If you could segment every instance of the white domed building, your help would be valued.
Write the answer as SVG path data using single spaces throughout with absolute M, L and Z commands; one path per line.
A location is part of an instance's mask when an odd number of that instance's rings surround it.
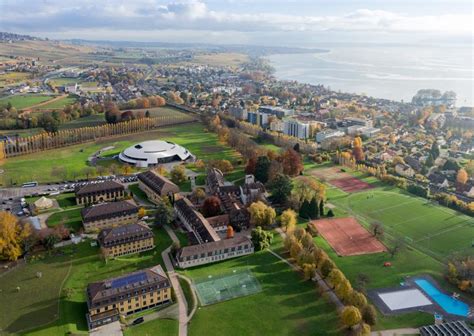
M 127 148 L 119 154 L 119 161 L 140 167 L 147 167 L 170 162 L 193 160 L 194 156 L 189 151 L 183 147 L 174 143 L 167 141 L 154 140 L 150 141 L 145 141 Z

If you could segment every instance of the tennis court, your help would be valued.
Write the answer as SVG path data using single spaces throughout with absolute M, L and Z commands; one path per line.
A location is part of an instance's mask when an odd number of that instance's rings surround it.
M 261 291 L 261 287 L 257 279 L 252 274 L 250 270 L 245 270 L 243 271 L 234 271 L 229 274 L 223 274 L 215 276 L 208 275 L 208 277 L 196 279 L 193 280 L 196 291 L 201 305 L 204 306 L 232 299 L 257 293 Z

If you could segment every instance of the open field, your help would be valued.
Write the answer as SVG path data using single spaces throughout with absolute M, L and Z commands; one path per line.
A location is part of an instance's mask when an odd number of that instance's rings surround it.
M 82 85 L 80 86 L 89 87 L 97 87 L 98 82 L 87 82 L 80 78 L 66 77 L 55 77 L 57 78 L 53 78 L 49 79 L 48 83 L 50 83 L 54 86 L 57 87 L 61 86 L 72 85 L 76 83 Z
M 145 114 L 147 110 L 150 114 L 150 117 L 169 116 L 173 116 L 180 115 L 184 114 L 184 113 L 174 108 L 166 106 L 161 106 L 163 107 L 156 107 L 140 109 L 135 109 L 129 110 L 135 113 L 136 114 L 140 112 L 144 114 Z M 123 112 L 125 111 L 120 111 Z
M 152 131 L 115 138 L 66 147 L 27 155 L 8 159 L 3 161 L 0 166 L 5 171 L 0 176 L 0 180 L 2 184 L 13 182 L 19 183 L 34 180 L 41 182 L 49 182 L 58 180 L 58 176 L 51 176 L 52 167 L 64 167 L 68 173 L 68 178 L 77 178 L 85 176 L 82 171 L 87 165 L 87 158 L 100 149 L 106 147 L 113 146 L 115 148 L 102 154 L 106 156 L 112 156 L 118 154 L 124 149 L 138 142 L 147 140 L 160 139 L 171 141 L 182 145 L 198 157 L 205 160 L 214 159 L 228 159 L 234 162 L 242 160 L 237 152 L 226 146 L 219 144 L 215 133 L 204 132 L 204 126 L 198 123 L 160 128 Z M 119 161 L 114 162 L 119 165 Z M 35 167 L 34 171 L 30 167 Z
M 249 60 L 247 55 L 239 53 L 209 53 L 207 54 L 200 54 L 195 56 L 191 62 L 191 63 L 195 63 L 208 65 L 219 66 L 225 66 L 236 67 Z
M 364 190 L 373 188 L 373 186 L 367 182 L 357 178 L 346 172 L 344 168 L 336 167 L 329 167 L 315 170 L 310 173 L 311 175 L 323 180 L 324 180 L 342 190 L 349 193 L 358 192 Z
M 32 335 L 58 336 L 73 333 L 87 333 L 87 326 L 85 318 L 87 307 L 85 300 L 85 289 L 88 283 L 116 276 L 159 264 L 163 264 L 160 252 L 171 244 L 171 240 L 165 231 L 161 229 L 155 229 L 155 249 L 140 254 L 121 257 L 105 263 L 99 255 L 99 247 L 90 247 L 90 242 L 82 243 L 76 246 L 72 246 L 62 249 L 62 256 L 51 256 L 35 262 L 38 266 L 34 269 L 29 266 L 16 269 L 2 279 L 0 286 L 7 288 L 16 287 L 16 281 L 3 281 L 9 277 L 28 278 L 33 282 L 31 272 L 43 271 L 43 279 L 50 279 L 47 274 L 57 270 L 61 267 L 66 267 L 66 271 L 50 280 L 41 295 L 31 295 L 22 297 L 21 305 L 14 305 L 14 309 L 8 307 L 7 321 L 10 321 L 10 327 L 6 326 L 8 332 L 24 330 L 34 328 L 25 334 Z M 2 291 L 0 295 L 5 295 L 6 302 L 13 301 L 18 293 L 9 291 Z M 59 288 L 65 276 L 68 264 L 72 265 L 69 275 L 64 283 L 63 295 L 59 296 Z M 7 310 L 6 305 L 0 305 L 1 319 L 4 315 L 2 310 Z M 37 326 L 48 322 L 52 323 L 41 327 Z M 43 318 L 40 324 L 35 318 Z M 164 326 L 166 331 L 172 326 Z M 50 311 L 49 315 L 43 312 Z M 34 288 L 38 291 L 38 287 Z M 28 307 L 27 311 L 24 307 Z
M 216 335 L 236 336 L 245 335 L 295 335 L 299 334 L 318 335 L 339 335 L 341 331 L 338 324 L 338 317 L 335 310 L 319 293 L 311 282 L 304 282 L 297 273 L 286 264 L 268 252 L 259 252 L 255 254 L 185 271 L 183 273 L 192 278 L 199 278 L 246 269 L 250 269 L 262 287 L 262 292 L 242 298 L 238 298 L 203 307 L 197 310 L 189 326 L 189 335 L 193 336 Z
M 42 325 L 55 319 L 58 313 L 58 306 L 59 296 L 63 282 L 68 273 L 71 264 L 68 256 L 55 256 L 45 260 L 31 262 L 26 265 L 21 265 L 2 277 L 0 283 L 0 326 L 0 330 L 10 333 L 14 333 L 29 327 Z M 42 272 L 41 278 L 36 277 L 37 272 Z M 20 287 L 18 292 L 16 287 Z
M 61 109 L 68 105 L 72 105 L 73 104 L 77 101 L 75 97 L 65 96 L 61 98 L 37 107 L 39 111 L 43 110 L 54 109 Z
M 97 115 L 93 115 L 79 118 L 80 119 L 73 120 L 59 126 L 59 130 L 70 129 L 85 127 L 89 127 L 98 126 L 102 125 L 106 123 L 105 120 L 104 114 L 95 114 Z
M 32 74 L 31 73 L 23 72 L 7 72 L 9 73 L 0 74 L 0 87 L 4 87 L 25 81 L 32 78 Z
M 349 217 L 344 218 L 334 218 L 314 220 L 310 222 L 331 245 L 338 255 L 343 256 L 361 255 L 366 254 L 383 252 L 387 250 L 384 245 L 358 223 L 356 219 Z
M 0 99 L 0 105 L 3 106 L 9 103 L 14 107 L 19 110 L 27 108 L 40 103 L 45 102 L 54 98 L 54 96 L 42 95 L 36 95 L 30 94 L 32 95 L 17 95 L 1 98 Z

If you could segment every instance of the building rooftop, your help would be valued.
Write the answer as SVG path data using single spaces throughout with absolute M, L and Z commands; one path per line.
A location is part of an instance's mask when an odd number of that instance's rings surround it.
M 251 240 L 244 236 L 241 236 L 229 239 L 224 239 L 219 241 L 196 245 L 182 247 L 178 255 L 182 258 L 190 256 L 197 255 L 204 253 L 213 252 L 219 250 L 223 250 L 223 249 L 235 247 L 240 245 L 248 243 L 250 245 L 252 244 Z
M 143 239 L 150 238 L 154 236 L 153 232 L 147 225 L 139 223 L 133 223 L 135 224 L 130 224 L 112 228 L 108 228 L 101 231 L 98 236 L 98 239 L 101 246 L 112 244 L 112 246 L 114 242 L 119 241 L 123 244 L 123 241 L 139 239 Z
M 97 193 L 110 191 L 115 190 L 124 190 L 124 186 L 121 184 L 117 182 L 109 180 L 97 183 L 89 183 L 82 187 L 76 188 L 75 192 L 76 196 L 80 196 L 85 195 Z
M 160 175 L 156 172 L 151 170 L 138 174 L 137 178 L 150 188 L 157 193 L 161 194 L 161 190 L 162 191 L 164 186 L 167 185 L 177 186 L 174 183 L 164 176 Z
M 98 218 L 109 217 L 114 217 L 117 215 L 138 212 L 138 208 L 132 200 L 126 200 L 122 201 L 108 203 L 104 203 L 88 207 L 81 210 L 81 216 L 85 222 L 94 220 Z

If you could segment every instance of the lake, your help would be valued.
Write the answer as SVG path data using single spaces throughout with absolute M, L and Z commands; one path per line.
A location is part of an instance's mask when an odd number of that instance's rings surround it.
M 474 106 L 474 78 L 472 46 L 447 46 L 439 47 L 429 46 L 377 45 L 367 46 L 318 46 L 331 51 L 326 53 L 310 54 L 284 54 L 268 56 L 270 63 L 276 70 L 275 75 L 278 79 L 295 80 L 305 83 L 328 85 L 332 90 L 355 93 L 401 101 L 410 101 L 419 89 L 438 89 L 442 91 L 453 90 L 457 95 L 457 106 Z

